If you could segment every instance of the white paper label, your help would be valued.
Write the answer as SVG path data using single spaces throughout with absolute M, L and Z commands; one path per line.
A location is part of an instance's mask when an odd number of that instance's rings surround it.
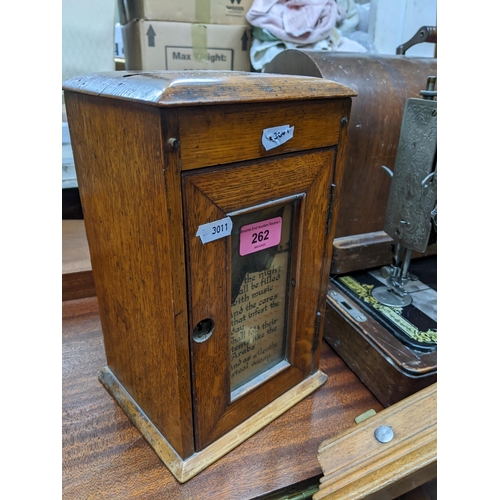
M 232 221 L 230 217 L 226 217 L 226 218 L 216 221 L 201 225 L 198 228 L 196 235 L 200 237 L 203 244 L 225 237 L 230 235 L 232 230 Z
M 290 125 L 284 125 L 280 126 L 269 128 L 263 130 L 262 139 L 262 143 L 266 151 L 281 145 L 289 140 L 293 138 L 294 126 L 290 127 Z

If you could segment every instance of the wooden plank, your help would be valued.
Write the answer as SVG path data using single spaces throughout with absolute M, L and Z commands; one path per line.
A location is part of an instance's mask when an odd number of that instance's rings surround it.
M 178 215 L 166 202 L 167 194 L 179 198 L 180 173 L 176 154 L 167 156 L 165 140 L 162 119 L 169 122 L 171 113 L 163 119 L 158 108 L 82 94 L 66 93 L 65 100 L 71 134 L 85 139 L 73 145 L 73 149 L 97 294 L 101 310 L 108 367 L 183 458 L 194 453 L 194 441 L 191 424 L 192 414 L 190 392 L 189 349 L 187 331 L 187 307 L 185 301 L 178 301 L 179 294 L 185 298 L 182 241 L 182 221 L 172 224 L 171 217 Z M 179 255 L 181 260 L 172 262 L 171 255 Z M 177 331 L 178 325 L 184 325 L 183 330 Z M 165 166 L 166 156 L 170 162 Z
M 111 372 L 105 368 L 99 374 L 99 379 L 116 399 L 120 406 L 134 423 L 144 437 L 153 448 L 164 463 L 180 483 L 184 483 L 218 460 L 285 412 L 323 384 L 327 378 L 325 374 L 319 371 L 293 387 L 284 394 L 252 415 L 242 423 L 236 426 L 214 442 L 183 461 L 147 417 L 131 398 Z
M 332 81 L 318 83 L 318 79 L 307 77 L 292 77 L 255 73 L 212 71 L 194 71 L 165 71 L 153 72 L 125 71 L 98 73 L 84 77 L 78 76 L 66 80 L 63 85 L 64 90 L 109 98 L 133 101 L 163 107 L 194 106 L 206 103 L 211 105 L 227 103 L 283 101 L 307 99 L 332 99 L 357 96 L 356 92 L 350 88 Z
M 62 301 L 71 300 L 88 297 L 95 296 L 95 286 L 92 271 L 88 246 L 83 220 L 62 220 Z
M 331 274 L 343 274 L 359 270 L 372 268 L 390 264 L 392 260 L 393 254 L 390 246 L 395 242 L 388 234 L 383 231 L 375 231 L 377 232 L 366 233 L 350 236 L 335 238 L 333 244 L 333 253 L 331 269 Z M 414 251 L 411 258 L 418 258 L 437 254 L 437 242 L 428 247 L 424 253 Z
M 437 477 L 420 486 L 402 495 L 394 500 L 437 500 Z
M 313 497 L 314 500 L 345 500 L 365 498 L 376 499 L 387 499 L 403 494 L 437 477 L 437 383 L 430 386 L 384 410 L 353 428 L 323 442 L 318 451 L 318 458 L 324 473 L 319 490 Z M 375 430 L 381 426 L 387 426 L 392 429 L 394 436 L 389 442 L 381 443 L 374 436 Z
M 181 138 L 180 150 L 183 171 L 202 167 L 265 157 L 281 154 L 332 146 L 338 144 L 341 119 L 344 115 L 338 100 L 330 100 L 275 103 L 272 107 L 265 103 L 252 105 L 240 104 L 221 106 L 217 109 L 212 106 L 203 106 L 195 108 L 184 108 L 179 111 L 179 123 Z M 294 127 L 293 136 L 278 148 L 266 151 L 262 144 L 262 136 L 265 129 L 286 125 Z M 321 116 L 321 123 L 318 123 L 318 116 Z
M 101 328 L 96 298 L 63 302 L 62 431 L 63 498 L 112 498 L 116 500 L 135 498 L 147 500 L 161 498 L 176 499 L 210 498 L 247 500 L 274 492 L 320 476 L 322 472 L 317 457 L 317 450 L 322 441 L 353 426 L 355 417 L 371 408 L 380 411 L 384 408 L 326 343 L 322 344 L 320 368 L 329 378 L 324 385 L 229 453 L 187 482 L 181 485 L 170 473 L 153 450 L 98 380 L 96 373 L 106 365 Z

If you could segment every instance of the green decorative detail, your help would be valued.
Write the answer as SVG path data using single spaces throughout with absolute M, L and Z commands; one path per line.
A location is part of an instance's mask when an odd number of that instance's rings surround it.
M 397 326 L 411 338 L 417 341 L 427 343 L 433 343 L 437 344 L 437 332 L 430 329 L 426 331 L 421 331 L 414 325 L 401 316 L 403 308 L 399 307 L 390 307 L 379 303 L 370 293 L 375 286 L 360 283 L 349 276 L 343 276 L 338 279 L 343 283 L 367 303 L 377 310 L 388 319 Z

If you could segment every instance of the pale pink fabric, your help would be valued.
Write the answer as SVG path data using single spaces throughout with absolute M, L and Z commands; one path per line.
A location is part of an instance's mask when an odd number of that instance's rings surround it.
M 309 44 L 328 38 L 336 24 L 344 19 L 346 14 L 344 9 L 338 6 L 334 0 L 254 0 L 252 6 L 245 17 L 251 25 L 265 29 L 281 40 L 294 43 Z

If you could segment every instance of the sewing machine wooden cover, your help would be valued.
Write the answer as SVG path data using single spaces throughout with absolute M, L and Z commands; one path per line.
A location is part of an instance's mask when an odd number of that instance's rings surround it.
M 318 368 L 333 236 L 338 207 L 334 192 L 342 177 L 351 100 L 356 92 L 338 83 L 316 78 L 206 71 L 202 72 L 115 72 L 74 78 L 64 83 L 66 107 L 101 318 L 107 362 L 99 378 L 180 482 L 185 482 L 320 386 L 327 378 Z
M 373 54 L 332 52 L 291 49 L 280 53 L 266 66 L 265 71 L 271 73 L 320 77 L 344 84 L 358 92 L 358 96 L 353 102 L 346 155 L 346 167 L 342 188 L 339 193 L 340 205 L 335 234 L 331 271 L 333 275 L 389 264 L 392 258 L 391 245 L 393 241 L 383 230 L 391 180 L 381 166 L 393 170 L 396 158 L 401 124 L 405 104 L 408 98 L 419 98 L 429 75 L 437 75 L 437 59 Z M 433 244 L 421 256 L 437 254 L 437 245 Z

